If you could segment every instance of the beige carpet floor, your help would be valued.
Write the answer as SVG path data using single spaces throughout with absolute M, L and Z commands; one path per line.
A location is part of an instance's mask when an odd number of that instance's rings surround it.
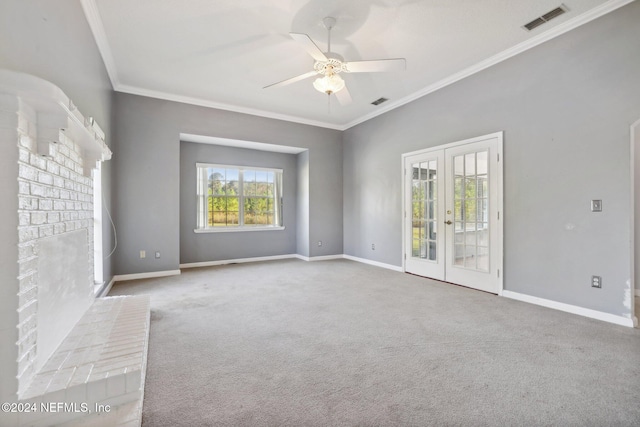
M 184 270 L 181 276 L 116 283 L 109 295 L 151 294 L 152 314 L 147 375 L 143 413 L 143 426 L 418 426 L 441 425 L 478 426 L 640 426 L 640 330 L 618 326 L 443 283 L 344 260 L 313 262 L 287 260 Z

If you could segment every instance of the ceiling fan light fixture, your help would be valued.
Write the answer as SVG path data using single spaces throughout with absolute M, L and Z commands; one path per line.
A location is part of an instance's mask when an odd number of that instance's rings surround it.
M 329 94 L 335 93 L 341 90 L 345 87 L 345 83 L 342 78 L 335 74 L 331 74 L 316 79 L 313 84 L 314 88 L 320 92 L 324 93 Z

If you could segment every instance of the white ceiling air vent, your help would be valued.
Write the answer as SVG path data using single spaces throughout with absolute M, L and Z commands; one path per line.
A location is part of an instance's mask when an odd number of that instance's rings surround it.
M 528 23 L 523 26 L 526 30 L 530 31 L 539 26 L 567 12 L 568 8 L 562 3 L 560 6 L 535 19 Z
M 388 101 L 388 99 L 383 97 L 380 98 L 376 100 L 371 103 L 372 105 L 376 105 L 376 106 L 384 102 Z

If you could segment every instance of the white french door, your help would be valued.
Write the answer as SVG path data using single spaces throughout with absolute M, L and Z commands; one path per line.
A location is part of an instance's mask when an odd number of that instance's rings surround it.
M 500 293 L 502 289 L 501 271 L 502 267 L 502 164 L 500 160 L 502 152 L 502 132 L 403 155 L 404 179 L 404 205 L 405 209 L 404 230 L 405 271 L 410 273 L 458 284 L 493 293 Z

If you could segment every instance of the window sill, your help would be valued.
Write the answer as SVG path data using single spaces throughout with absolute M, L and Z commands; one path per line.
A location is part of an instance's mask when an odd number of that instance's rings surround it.
M 217 233 L 240 232 L 265 231 L 276 231 L 283 230 L 286 228 L 283 226 L 279 226 L 275 227 L 220 227 L 200 229 L 194 229 L 194 233 Z

